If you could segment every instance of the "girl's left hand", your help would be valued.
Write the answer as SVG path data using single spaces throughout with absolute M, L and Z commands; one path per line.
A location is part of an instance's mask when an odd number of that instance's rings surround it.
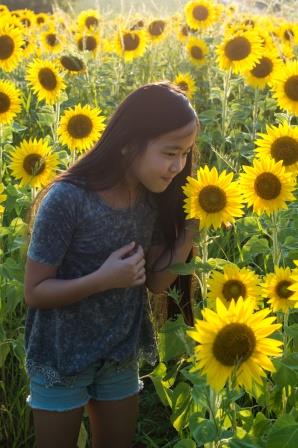
M 198 233 L 199 229 L 199 220 L 195 219 L 188 219 L 186 220 L 185 221 L 185 230 L 187 234 L 192 234 L 190 235 L 194 236 Z

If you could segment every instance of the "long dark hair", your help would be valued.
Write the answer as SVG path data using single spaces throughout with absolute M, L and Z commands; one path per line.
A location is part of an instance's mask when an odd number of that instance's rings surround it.
M 139 152 L 145 150 L 149 141 L 162 135 L 180 128 L 195 120 L 198 122 L 197 115 L 183 91 L 168 81 L 163 81 L 144 85 L 131 93 L 126 97 L 113 114 L 97 144 L 63 173 L 56 177 L 53 183 L 46 187 L 43 191 L 41 197 L 46 193 L 54 182 L 62 181 L 66 181 L 79 185 L 84 185 L 91 190 L 98 191 L 110 188 L 122 180 L 127 169 Z M 183 210 L 183 195 L 181 186 L 185 184 L 187 176 L 191 175 L 192 163 L 192 150 L 188 155 L 184 169 L 175 177 L 167 189 L 161 193 L 152 193 L 156 201 L 160 223 L 166 242 L 167 249 L 173 250 L 177 235 L 183 230 L 185 221 L 185 214 Z M 192 311 L 190 313 L 188 305 L 184 303 L 183 308 L 188 308 L 186 321 L 191 325 L 193 324 Z M 182 300 L 190 302 L 190 291 L 181 291 L 183 295 Z M 124 148 L 128 149 L 127 154 L 124 158 L 121 152 Z M 179 278 L 175 283 L 179 284 Z

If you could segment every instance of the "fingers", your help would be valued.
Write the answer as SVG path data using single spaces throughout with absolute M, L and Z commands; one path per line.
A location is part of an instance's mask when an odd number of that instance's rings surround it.
M 134 282 L 134 286 L 141 285 L 145 283 L 146 279 L 146 275 L 144 273 L 143 275 L 137 278 Z
M 128 258 L 129 261 L 136 265 L 137 264 L 143 259 L 144 259 L 144 253 L 143 249 L 141 245 L 139 245 L 137 251 L 132 256 Z
M 135 266 L 137 271 L 139 271 L 141 269 L 145 266 L 146 262 L 144 258 L 142 258 Z

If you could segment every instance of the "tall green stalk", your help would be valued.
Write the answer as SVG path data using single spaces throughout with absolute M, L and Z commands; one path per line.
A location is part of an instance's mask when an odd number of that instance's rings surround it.
M 278 238 L 279 224 L 279 218 L 278 211 L 272 213 L 272 235 L 271 233 L 272 241 L 272 257 L 274 266 L 279 266 L 279 264 L 281 256 L 281 250 Z
M 203 229 L 201 233 L 201 245 L 202 257 L 202 261 L 204 264 L 208 262 L 208 243 L 209 245 L 208 236 L 208 231 L 207 229 Z M 206 272 L 202 272 L 201 278 L 202 292 L 202 297 L 204 306 L 205 306 L 207 298 L 207 291 L 208 273 Z
M 257 125 L 258 118 L 258 114 L 259 108 L 258 110 L 259 93 L 259 89 L 257 88 L 255 88 L 254 93 L 254 98 L 252 116 L 252 142 L 254 142 L 255 141 Z
M 226 136 L 227 126 L 227 110 L 228 98 L 230 91 L 231 67 L 225 74 L 224 79 L 224 88 L 222 104 L 222 115 L 221 126 L 221 130 L 223 141 L 224 142 Z
M 1 122 L 0 125 L 0 184 L 2 181 L 4 173 L 3 160 L 3 155 L 4 137 L 4 126 Z

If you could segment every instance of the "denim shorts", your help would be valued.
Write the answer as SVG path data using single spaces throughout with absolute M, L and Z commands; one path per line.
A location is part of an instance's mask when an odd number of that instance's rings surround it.
M 50 411 L 65 411 L 85 406 L 91 398 L 97 400 L 119 400 L 139 393 L 144 387 L 143 381 L 139 380 L 139 367 L 137 361 L 129 362 L 125 361 L 116 365 L 115 361 L 107 360 L 100 360 L 95 363 L 91 364 L 88 368 L 76 376 L 75 380 L 69 387 L 57 382 L 53 385 L 49 387 L 45 385 L 45 381 L 42 375 L 36 374 L 30 376 L 29 381 L 30 393 L 26 400 L 27 404 L 32 408 Z

